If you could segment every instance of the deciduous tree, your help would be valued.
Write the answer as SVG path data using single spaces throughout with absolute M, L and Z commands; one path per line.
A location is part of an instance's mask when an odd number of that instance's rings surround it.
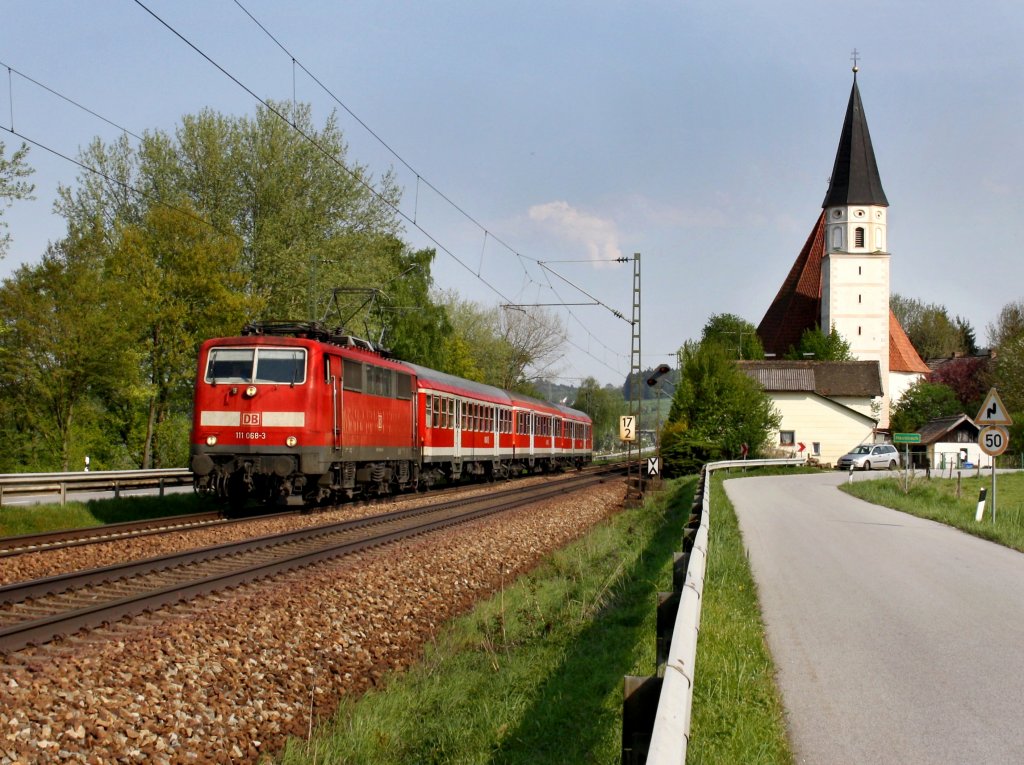
M 963 406 L 952 389 L 946 385 L 924 381 L 919 381 L 909 388 L 892 409 L 890 427 L 895 432 L 914 432 L 933 419 L 963 413 Z
M 753 455 L 764 453 L 773 430 L 777 429 L 781 421 L 769 398 L 755 380 L 741 371 L 722 346 L 715 342 L 699 343 L 688 343 L 682 350 L 682 365 L 669 416 L 669 424 L 663 435 L 662 450 L 667 470 L 679 472 L 712 458 L 739 456 L 743 442 L 747 444 Z
M 51 246 L 38 265 L 23 266 L 0 286 L 0 317 L 4 331 L 0 332 L 0 396 L 6 409 L 17 418 L 13 427 L 17 440 L 6 445 L 22 453 L 26 460 L 19 469 L 64 470 L 80 465 L 84 452 L 73 436 L 83 427 L 82 416 L 91 399 L 125 384 L 133 369 L 133 360 L 113 303 L 114 294 L 102 277 L 103 242 L 99 236 L 92 232 Z
M 846 361 L 853 360 L 849 342 L 833 327 L 827 335 L 816 325 L 813 329 L 805 330 L 801 336 L 799 345 L 787 354 L 788 359 L 809 359 L 817 361 Z
M 626 411 L 626 404 L 620 392 L 610 387 L 601 387 L 595 378 L 589 377 L 584 379 L 577 392 L 573 407 L 588 414 L 593 421 L 593 435 L 595 447 L 610 449 L 617 439 L 619 419 Z
M 712 315 L 703 327 L 701 343 L 714 343 L 722 347 L 729 358 L 740 360 L 764 359 L 764 350 L 755 326 L 750 322 L 734 314 L 725 313 Z
M 24 143 L 13 153 L 9 159 L 5 158 L 5 143 L 0 140 L 0 206 L 9 207 L 15 199 L 31 199 L 34 185 L 25 180 L 32 174 L 33 170 L 26 162 L 28 147 Z M 4 256 L 10 241 L 10 235 L 6 232 L 7 225 L 0 214 L 0 257 Z
M 125 226 L 106 265 L 108 278 L 117 295 L 118 313 L 140 359 L 139 390 L 146 414 L 141 467 L 159 466 L 160 447 L 158 433 L 173 411 L 188 411 L 198 348 L 203 340 L 212 336 L 236 334 L 247 317 L 259 311 L 258 299 L 243 291 L 244 278 L 239 267 L 241 239 L 221 234 L 193 214 L 186 199 L 171 207 L 156 206 L 148 211 L 140 225 Z

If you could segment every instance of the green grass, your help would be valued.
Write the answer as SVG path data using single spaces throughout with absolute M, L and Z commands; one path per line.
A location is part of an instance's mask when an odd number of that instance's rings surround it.
M 452 621 L 426 650 L 422 661 L 404 674 L 391 676 L 384 689 L 344 701 L 335 719 L 318 731 L 311 742 L 291 741 L 281 761 L 289 765 L 304 763 L 620 763 L 623 675 L 655 673 L 655 592 L 670 589 L 672 553 L 678 549 L 695 482 L 692 477 L 670 483 L 667 490 L 643 508 L 621 512 L 461 618 Z
M 404 674 L 391 676 L 382 689 L 343 702 L 335 718 L 321 727 L 311 741 L 291 740 L 280 760 L 285 765 L 317 763 L 604 763 L 618 765 L 621 758 L 622 676 L 654 674 L 655 592 L 671 589 L 671 554 L 678 550 L 695 483 L 692 477 L 669 482 L 665 492 L 641 508 L 621 513 L 466 615 L 450 623 L 427 649 L 421 662 Z M 735 519 L 718 479 L 715 483 L 710 558 L 698 655 L 693 727 L 688 763 L 792 763 L 772 663 L 766 648 L 756 595 Z
M 128 497 L 116 499 L 94 500 L 87 502 L 69 502 L 63 506 L 56 503 L 51 504 L 0 506 L 0 536 L 13 536 L 65 529 L 90 527 L 127 521 L 202 512 L 216 509 L 214 505 L 206 498 L 193 494 L 170 494 L 163 497 Z
M 722 487 L 723 478 L 737 476 L 718 476 L 712 479 L 709 553 L 695 671 L 693 714 L 687 762 L 714 765 L 793 763 L 793 756 L 787 739 L 781 698 L 774 681 L 775 669 L 766 644 L 757 594 L 734 511 Z M 757 470 L 754 475 L 778 474 L 786 469 Z
M 840 486 L 845 491 L 864 500 L 953 526 L 966 532 L 1024 552 L 1024 474 L 997 474 L 996 523 L 991 522 L 991 475 L 982 474 L 980 478 L 974 475 L 962 479 L 959 499 L 957 495 L 957 479 L 928 479 L 917 477 L 911 480 L 908 493 L 902 478 L 854 481 Z M 975 521 L 979 490 L 987 487 L 988 495 L 984 517 L 980 522 Z

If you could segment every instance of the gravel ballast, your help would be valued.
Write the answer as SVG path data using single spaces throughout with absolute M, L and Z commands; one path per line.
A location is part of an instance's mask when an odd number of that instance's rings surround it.
M 288 735 L 307 736 L 315 719 L 332 712 L 341 694 L 357 694 L 380 682 L 385 673 L 409 666 L 441 625 L 620 508 L 625 487 L 615 481 L 574 495 L 468 524 L 399 545 L 392 545 L 198 600 L 91 635 L 82 635 L 39 649 L 29 649 L 5 658 L 0 679 L 0 764 L 53 762 L 254 763 L 280 749 Z

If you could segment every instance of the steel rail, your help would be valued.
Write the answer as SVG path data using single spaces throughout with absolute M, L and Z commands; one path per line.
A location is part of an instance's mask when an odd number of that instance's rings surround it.
M 276 513 L 224 518 L 220 512 L 208 512 L 117 523 L 99 526 L 83 527 L 7 537 L 0 537 L 0 559 L 33 552 L 114 541 L 126 538 L 195 529 L 215 525 L 226 525 L 255 520 L 267 520 L 306 511 L 328 511 L 336 508 L 313 506 L 305 508 Z M 356 499 L 350 506 L 370 506 L 380 503 L 399 503 L 421 497 L 419 493 L 401 493 Z M 480 486 L 472 483 L 432 490 L 431 495 L 444 496 L 465 492 Z M 615 466 L 588 466 L 580 472 L 606 471 Z
M 74 591 L 90 585 L 117 582 L 127 585 L 129 577 L 174 570 L 211 561 L 226 563 L 225 557 L 258 552 L 350 531 L 400 522 L 420 516 L 436 515 L 470 504 L 470 509 L 455 516 L 429 519 L 409 527 L 385 531 L 365 538 L 334 543 L 312 550 L 306 549 L 270 561 L 264 560 L 141 593 L 119 597 L 67 612 L 41 615 L 0 628 L 0 652 L 8 652 L 86 628 L 96 627 L 142 612 L 351 553 L 540 501 L 604 481 L 604 476 L 591 474 L 560 482 L 531 487 L 518 487 L 498 495 L 469 498 L 308 529 L 239 542 L 84 572 L 62 575 L 32 582 L 0 587 L 0 602 L 19 604 L 52 595 Z
M 198 513 L 122 522 L 97 526 L 68 529 L 0 538 L 0 558 L 40 551 L 118 540 L 130 537 L 151 535 L 231 523 L 218 512 Z

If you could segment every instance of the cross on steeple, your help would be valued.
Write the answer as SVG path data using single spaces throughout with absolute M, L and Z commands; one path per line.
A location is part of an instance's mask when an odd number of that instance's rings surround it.
M 855 48 L 852 53 L 850 58 L 853 62 L 852 72 L 856 75 L 859 70 L 858 63 L 860 56 L 856 48 Z

